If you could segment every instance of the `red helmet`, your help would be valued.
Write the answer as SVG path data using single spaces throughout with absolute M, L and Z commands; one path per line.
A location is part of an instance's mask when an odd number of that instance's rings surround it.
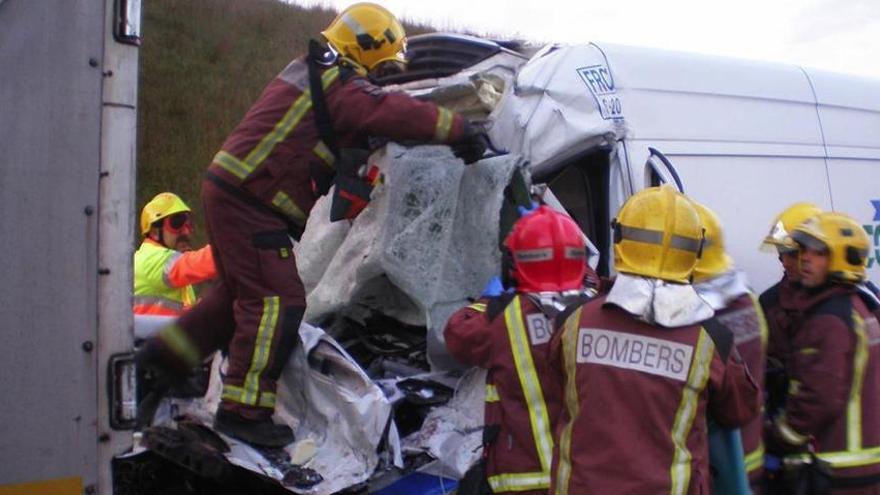
M 511 276 L 516 282 L 516 291 L 521 292 L 558 292 L 583 288 L 586 266 L 585 245 L 580 228 L 571 218 L 546 206 L 540 206 L 537 210 L 518 220 L 504 243 L 510 253 L 513 266 Z

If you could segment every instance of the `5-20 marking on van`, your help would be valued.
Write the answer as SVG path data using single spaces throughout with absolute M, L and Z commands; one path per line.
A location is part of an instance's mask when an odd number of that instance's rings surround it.
M 613 77 L 609 68 L 605 65 L 594 65 L 577 69 L 578 74 L 587 86 L 594 97 L 597 105 L 603 118 L 606 120 L 623 118 L 622 105 L 619 96 L 617 95 Z

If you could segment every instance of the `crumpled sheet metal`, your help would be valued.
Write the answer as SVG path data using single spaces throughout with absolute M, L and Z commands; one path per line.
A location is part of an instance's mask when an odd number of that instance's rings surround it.
M 491 125 L 489 133 L 494 144 L 521 155 L 535 168 L 550 163 L 557 163 L 600 145 L 614 142 L 625 137 L 627 130 L 625 121 L 621 118 L 605 118 L 599 108 L 598 98 L 614 96 L 610 94 L 595 97 L 579 73 L 579 69 L 594 66 L 608 66 L 600 50 L 592 45 L 557 46 L 549 45 L 540 51 L 520 68 L 513 84 L 507 86 L 501 101 L 490 116 Z
M 316 452 L 303 466 L 320 473 L 324 480 L 308 490 L 285 486 L 293 493 L 321 495 L 330 494 L 368 480 L 378 465 L 377 449 L 385 433 L 392 411 L 391 405 L 381 390 L 337 343 L 320 329 L 304 323 L 300 328 L 301 345 L 296 348 L 278 383 L 275 421 L 286 423 L 294 429 L 298 441 L 285 449 L 291 457 L 297 458 L 304 443 L 313 444 Z M 225 457 L 233 464 L 280 482 L 284 479 L 284 472 L 259 451 L 242 442 L 223 435 L 231 450 Z M 179 412 L 210 426 L 222 392 L 220 354 L 213 365 L 210 387 L 204 399 L 175 400 Z M 167 415 L 163 423 L 172 421 Z M 391 446 L 398 451 L 400 446 Z
M 417 98 L 429 100 L 461 114 L 470 119 L 483 120 L 497 107 L 506 88 L 511 85 L 519 68 L 527 61 L 527 57 L 508 51 L 503 51 L 471 67 L 448 77 L 419 80 L 401 85 L 386 86 L 387 90 L 404 90 Z
M 500 271 L 499 220 L 504 190 L 515 172 L 525 165 L 517 155 L 508 155 L 485 159 L 466 167 L 446 146 L 422 146 L 407 148 L 391 143 L 371 162 L 378 165 L 386 181 L 374 190 L 370 204 L 352 223 L 344 240 L 340 244 L 328 216 L 313 211 L 298 249 L 298 263 L 309 276 L 314 288 L 308 293 L 306 319 L 316 324 L 354 304 L 364 304 L 408 324 L 429 326 L 428 339 L 429 360 L 439 370 L 456 366 L 446 355 L 441 333 L 451 312 L 467 303 L 467 298 L 479 295 L 487 280 Z M 319 250 L 323 256 L 331 258 L 329 262 L 311 253 L 299 258 L 299 252 Z M 312 282 L 318 264 L 326 266 L 318 282 Z
M 469 468 L 480 458 L 483 432 L 486 370 L 472 368 L 464 374 L 455 388 L 455 394 L 447 404 L 434 408 L 428 415 L 419 431 L 406 437 L 403 442 L 403 451 L 414 452 L 426 452 L 438 460 L 425 466 L 421 471 L 434 475 L 455 479 L 460 479 Z

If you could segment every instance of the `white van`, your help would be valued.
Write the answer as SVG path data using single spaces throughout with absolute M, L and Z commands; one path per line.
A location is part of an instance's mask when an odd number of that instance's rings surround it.
M 756 290 L 763 290 L 778 280 L 782 269 L 773 255 L 757 251 L 775 216 L 795 201 L 811 201 L 825 208 L 847 213 L 863 223 L 873 243 L 868 277 L 880 283 L 880 85 L 880 81 L 824 72 L 795 66 L 597 43 L 583 45 L 543 47 L 521 66 L 490 118 L 493 143 L 528 158 L 535 182 L 546 182 L 604 255 L 599 264 L 600 274 L 610 271 L 609 221 L 628 196 L 646 186 L 664 182 L 678 182 L 685 193 L 716 211 L 724 222 L 726 243 L 737 264 L 747 272 Z M 438 46 L 447 46 L 447 63 L 463 45 L 484 46 L 486 41 L 455 36 L 428 35 L 410 44 L 420 76 L 430 72 L 430 64 L 449 74 L 449 68 L 438 63 Z M 502 46 L 472 69 L 489 67 L 493 58 L 510 55 Z

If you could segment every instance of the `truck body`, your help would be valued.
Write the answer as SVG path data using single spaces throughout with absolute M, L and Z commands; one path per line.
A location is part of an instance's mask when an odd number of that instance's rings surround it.
M 132 350 L 131 310 L 138 49 L 135 37 L 126 38 L 138 24 L 138 0 L 112 0 L 50 1 L 6 0 L 0 2 L 0 137 L 0 245 L 6 254 L 0 262 L 4 282 L 0 288 L 0 319 L 4 344 L 0 349 L 0 386 L 5 398 L 0 413 L 0 494 L 76 495 L 83 493 L 112 493 L 111 458 L 131 447 L 131 432 L 111 427 L 110 356 Z

